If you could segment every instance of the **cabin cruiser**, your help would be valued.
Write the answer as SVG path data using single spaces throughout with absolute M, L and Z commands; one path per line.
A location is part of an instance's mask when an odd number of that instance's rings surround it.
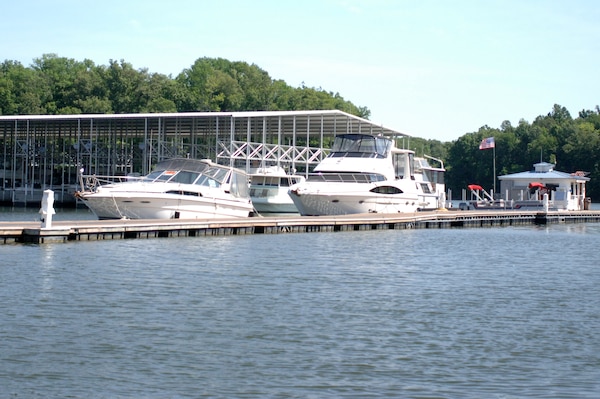
M 396 148 L 392 139 L 380 135 L 350 133 L 336 136 L 330 153 L 308 176 L 307 180 L 291 187 L 289 193 L 294 203 L 302 215 L 336 215 L 366 213 L 410 213 L 423 210 L 431 210 L 444 207 L 445 200 L 444 196 L 443 167 L 432 169 L 424 158 L 416 164 L 414 151 Z M 437 181 L 431 181 L 434 171 Z
M 99 219 L 203 219 L 248 217 L 253 210 L 249 194 L 247 174 L 238 169 L 217 164 L 207 160 L 183 159 L 177 158 L 158 163 L 154 171 L 143 177 L 123 177 L 117 182 L 114 178 L 90 176 L 81 176 L 82 190 L 76 193 L 76 197 L 81 200 Z
M 298 214 L 298 210 L 294 204 L 288 193 L 290 187 L 301 182 L 305 181 L 305 177 L 300 175 L 286 173 L 284 169 L 278 166 L 271 166 L 261 168 L 251 169 L 249 173 L 250 177 L 250 196 L 255 209 L 260 214 L 288 214 L 293 213 Z

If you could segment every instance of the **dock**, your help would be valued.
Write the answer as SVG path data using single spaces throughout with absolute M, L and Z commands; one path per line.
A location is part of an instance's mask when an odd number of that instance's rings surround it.
M 163 220 L 93 220 L 55 221 L 51 227 L 42 228 L 40 222 L 0 222 L 0 244 L 23 243 L 40 244 L 54 242 L 89 241 L 124 239 L 135 239 L 263 234 L 276 234 L 322 232 L 344 232 L 374 230 L 391 230 L 502 227 L 525 225 L 540 225 L 564 223 L 579 223 L 600 222 L 600 211 L 550 211 L 546 212 L 532 211 L 478 211 L 440 210 L 405 214 L 367 214 L 311 217 L 307 216 L 259 217 L 232 219 L 190 220 L 177 219 Z

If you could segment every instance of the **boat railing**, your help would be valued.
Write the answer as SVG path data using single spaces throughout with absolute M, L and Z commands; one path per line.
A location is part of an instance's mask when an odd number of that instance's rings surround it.
M 119 183 L 126 182 L 139 181 L 143 179 L 143 176 L 119 176 L 97 175 L 80 175 L 80 180 L 81 190 L 84 192 L 95 192 L 98 187 L 109 184 Z
M 382 159 L 386 157 L 385 154 L 380 154 L 373 151 L 340 151 L 336 152 L 331 152 L 329 155 L 330 158 L 378 158 Z
M 319 173 L 310 174 L 307 180 L 314 182 L 326 182 L 363 183 L 371 183 L 379 181 L 384 181 L 385 177 L 379 174 L 373 173 L 352 173 L 318 172 Z

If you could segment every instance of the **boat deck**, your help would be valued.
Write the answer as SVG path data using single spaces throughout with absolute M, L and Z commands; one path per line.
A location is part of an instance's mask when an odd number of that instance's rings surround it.
M 600 211 L 551 211 L 547 212 L 527 211 L 433 211 L 405 214 L 360 214 L 354 215 L 309 217 L 303 216 L 262 217 L 210 220 L 93 220 L 55 221 L 50 228 L 41 228 L 41 222 L 0 222 L 0 244 L 17 243 L 37 243 L 125 239 L 171 237 L 190 237 L 224 235 L 271 234 L 289 233 L 363 231 L 368 230 L 461 228 L 490 227 L 501 227 L 521 225 L 539 225 L 559 223 L 575 223 L 600 222 Z

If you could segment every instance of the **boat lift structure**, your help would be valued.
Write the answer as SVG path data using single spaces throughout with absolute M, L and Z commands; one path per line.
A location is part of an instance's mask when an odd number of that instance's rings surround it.
M 206 158 L 224 164 L 238 167 L 247 170 L 258 167 L 276 166 L 306 174 L 326 156 L 331 142 L 337 133 L 367 133 L 398 137 L 405 137 L 404 133 L 375 124 L 365 119 L 337 110 L 314 111 L 199 112 L 177 113 L 66 115 L 34 115 L 0 116 L 0 202 L 7 204 L 40 204 L 44 190 L 53 189 L 57 205 L 73 202 L 79 173 L 116 176 L 145 175 L 161 160 L 177 157 Z

